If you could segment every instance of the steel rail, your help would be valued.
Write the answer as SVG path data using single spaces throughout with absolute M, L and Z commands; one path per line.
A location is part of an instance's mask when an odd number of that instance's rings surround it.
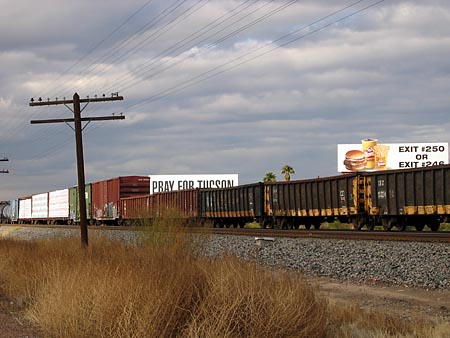
M 257 237 L 262 236 L 296 238 L 313 238 L 332 239 L 355 240 L 401 241 L 420 242 L 437 242 L 450 243 L 450 232 L 423 232 L 407 231 L 403 232 L 371 231 L 341 230 L 286 230 L 264 229 L 217 228 L 195 227 L 181 227 L 180 232 L 192 233 L 230 235 L 249 236 L 253 236 Z M 0 224 L 0 227 L 15 227 L 69 229 L 79 229 L 78 226 L 70 225 L 39 225 L 17 224 Z M 119 231 L 133 231 L 146 230 L 142 227 L 118 226 L 89 226 L 89 230 L 102 231 L 106 230 Z

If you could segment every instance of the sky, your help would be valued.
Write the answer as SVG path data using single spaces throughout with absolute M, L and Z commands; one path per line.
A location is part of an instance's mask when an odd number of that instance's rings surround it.
M 83 98 L 119 93 L 125 100 L 88 104 L 83 111 L 83 117 L 107 116 L 123 113 L 125 120 L 93 122 L 86 126 L 83 133 L 86 182 L 129 175 L 204 174 L 239 174 L 239 182 L 243 184 L 261 181 L 267 172 L 272 172 L 282 181 L 281 168 L 287 164 L 294 168 L 293 180 L 337 175 L 337 144 L 359 143 L 366 138 L 374 138 L 384 143 L 449 142 L 450 72 L 450 2 L 442 0 L 417 1 L 389 0 L 382 1 L 320 0 L 132 0 L 62 1 L 0 0 L 2 7 L 0 14 L 0 158 L 7 157 L 9 161 L 0 163 L 0 168 L 10 172 L 0 174 L 0 201 L 71 187 L 77 184 L 75 141 L 73 130 L 66 124 L 30 124 L 31 120 L 74 117 L 68 106 L 29 107 L 30 99 L 71 99 L 76 92 Z

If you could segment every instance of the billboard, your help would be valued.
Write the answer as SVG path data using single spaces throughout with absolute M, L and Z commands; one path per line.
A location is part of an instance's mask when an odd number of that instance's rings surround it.
M 238 184 L 238 174 L 194 174 L 192 175 L 149 175 L 150 179 L 150 194 L 168 191 L 192 189 L 197 188 L 223 188 L 237 186 Z
M 380 143 L 375 139 L 366 139 L 357 144 L 339 144 L 337 157 L 338 163 L 338 172 L 374 171 L 378 170 L 416 168 L 447 164 L 449 163 L 448 152 L 448 143 L 444 142 L 436 143 L 392 143 L 388 144 Z

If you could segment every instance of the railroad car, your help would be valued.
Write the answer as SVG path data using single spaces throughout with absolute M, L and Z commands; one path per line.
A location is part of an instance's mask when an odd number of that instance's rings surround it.
M 79 223 L 80 219 L 79 197 L 78 186 L 69 188 L 69 224 L 75 224 Z M 92 210 L 92 184 L 90 183 L 85 185 L 85 189 L 86 211 L 86 216 L 89 224 L 93 225 Z
M 121 198 L 120 202 L 121 218 L 119 222 L 125 224 L 130 224 L 137 220 L 141 219 L 148 220 L 157 217 L 174 217 L 188 221 L 192 220 L 201 221 L 199 210 L 199 189 L 191 189 L 189 190 L 172 191 L 152 194 Z
M 150 192 L 150 178 L 147 176 L 122 176 L 124 177 L 119 177 L 92 183 L 92 220 L 97 224 L 110 223 L 112 224 L 123 218 L 121 216 L 120 204 L 119 202 L 121 198 L 149 194 Z
M 5 201 L 1 203 L 2 213 L 1 212 L 1 217 L 2 223 L 9 223 L 13 224 L 18 222 L 19 214 L 19 200 L 17 199 L 13 199 L 11 200 Z
M 214 226 L 221 227 L 234 225 L 242 227 L 247 222 L 257 221 L 264 227 L 297 228 L 302 224 L 308 229 L 312 227 L 319 228 L 322 222 L 336 219 L 346 223 L 353 223 L 355 230 L 365 226 L 370 231 L 377 225 L 383 225 L 387 231 L 395 226 L 400 230 L 405 230 L 406 226 L 415 226 L 420 232 L 426 225 L 433 231 L 437 231 L 442 221 L 449 221 L 450 211 L 450 165 L 439 166 L 413 169 L 360 172 L 331 177 L 283 182 L 257 183 L 225 188 L 208 188 L 163 192 L 150 195 L 150 180 L 148 176 L 125 176 L 92 183 L 86 186 L 88 217 L 91 224 L 127 224 L 136 219 L 158 217 L 172 212 L 175 216 L 185 220 L 210 221 Z M 9 202 L 11 211 L 10 221 L 21 223 L 37 223 L 48 222 L 73 223 L 79 221 L 78 193 L 76 187 L 21 198 Z
M 345 175 L 330 177 L 296 181 L 274 182 L 268 182 L 264 184 L 264 209 L 263 226 L 287 228 L 297 228 L 303 224 L 308 230 L 312 225 L 317 230 L 324 221 L 338 219 L 343 222 L 352 222 L 357 223 L 364 213 L 364 202 L 361 198 L 359 189 L 360 185 L 359 175 L 355 174 Z
M 21 224 L 27 223 L 31 223 L 32 219 L 32 198 L 30 195 L 29 197 L 25 197 L 19 198 L 19 212 L 18 223 Z
M 47 223 L 52 224 L 67 224 L 70 218 L 69 192 L 69 189 L 64 189 L 60 190 L 53 191 L 48 193 L 48 214 Z
M 233 187 L 214 189 L 200 189 L 200 208 L 199 213 L 201 217 L 212 222 L 214 226 L 221 227 L 235 225 L 243 227 L 246 222 L 250 222 L 254 220 L 261 222 L 265 220 L 263 197 L 264 187 L 263 182 Z
M 419 232 L 427 225 L 432 231 L 438 231 L 441 222 L 448 221 L 450 213 L 450 165 L 445 165 L 417 169 L 382 171 L 361 174 L 367 188 L 365 198 L 367 206 L 365 223 L 374 224 L 382 224 L 385 229 L 389 230 L 396 226 L 399 230 L 403 230 L 408 226 L 415 226 Z

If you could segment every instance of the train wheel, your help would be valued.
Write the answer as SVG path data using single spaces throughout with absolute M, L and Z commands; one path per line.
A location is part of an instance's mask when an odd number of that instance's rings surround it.
M 392 218 L 382 218 L 382 225 L 384 230 L 387 231 L 391 231 L 394 226 L 394 222 Z
M 361 230 L 364 225 L 364 223 L 362 219 L 358 218 L 353 218 L 351 221 L 353 225 L 354 230 Z
M 397 224 L 398 231 L 402 232 L 406 230 L 406 224 L 404 222 L 400 222 L 402 223 Z
M 375 227 L 375 224 L 373 222 L 369 222 L 366 226 L 366 229 L 369 231 L 373 231 Z
M 420 223 L 422 224 L 417 224 L 415 225 L 416 231 L 420 231 L 419 232 L 423 230 L 425 225 L 426 224 L 424 224 Z
M 434 218 L 432 219 L 430 219 L 427 223 L 428 227 L 434 232 L 438 231 L 440 227 L 440 221 L 438 219 Z

